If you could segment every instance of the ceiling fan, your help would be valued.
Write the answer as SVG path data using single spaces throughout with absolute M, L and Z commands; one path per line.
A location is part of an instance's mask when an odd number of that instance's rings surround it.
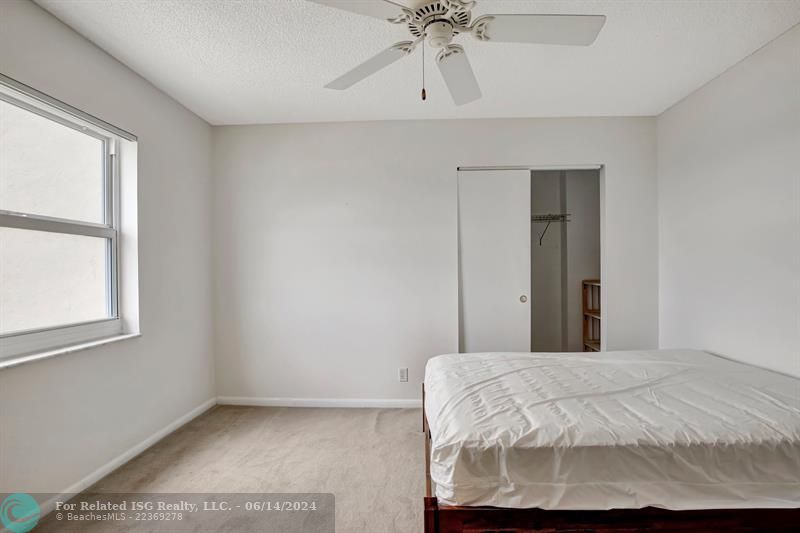
M 413 52 L 422 42 L 440 50 L 434 59 L 456 105 L 463 105 L 479 99 L 482 94 L 463 47 L 452 42 L 456 36 L 468 33 L 480 41 L 587 46 L 593 43 L 605 23 L 604 15 L 574 15 L 496 14 L 479 16 L 473 20 L 471 11 L 476 5 L 475 0 L 434 0 L 413 9 L 390 0 L 308 0 L 315 3 L 385 20 L 390 23 L 406 25 L 414 39 L 397 43 L 326 85 L 328 89 L 344 90 Z M 427 98 L 423 82 L 422 99 Z

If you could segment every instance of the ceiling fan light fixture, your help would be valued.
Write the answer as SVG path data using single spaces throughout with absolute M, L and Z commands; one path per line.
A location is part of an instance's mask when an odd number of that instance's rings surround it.
M 434 48 L 443 48 L 451 43 L 454 35 L 454 31 L 452 23 L 446 20 L 435 20 L 428 24 L 425 29 L 425 33 L 429 45 Z

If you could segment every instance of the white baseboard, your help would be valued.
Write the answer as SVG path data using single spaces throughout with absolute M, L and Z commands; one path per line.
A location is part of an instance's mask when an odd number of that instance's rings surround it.
M 81 492 L 147 449 L 157 442 L 216 405 L 216 398 L 211 398 L 180 417 L 134 446 L 124 452 L 77 482 L 65 489 L 60 494 L 49 499 L 41 504 L 41 516 L 46 515 L 54 509 L 57 501 L 63 501 L 65 497 Z
M 336 398 L 289 398 L 267 397 L 244 397 L 222 396 L 217 398 L 217 403 L 221 405 L 286 407 L 314 407 L 337 408 L 421 408 L 421 400 L 411 399 L 358 399 Z

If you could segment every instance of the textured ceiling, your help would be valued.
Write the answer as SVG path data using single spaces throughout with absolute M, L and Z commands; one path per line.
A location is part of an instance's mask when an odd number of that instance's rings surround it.
M 427 50 L 428 102 L 420 102 L 421 57 L 419 51 L 344 92 L 323 89 L 323 85 L 397 41 L 410 39 L 406 28 L 300 0 L 114 0 L 36 0 L 43 7 L 212 124 L 227 124 L 441 118 L 656 115 L 800 21 L 800 0 L 479 0 L 473 16 L 488 13 L 562 13 L 605 14 L 608 22 L 591 48 L 479 42 L 466 34 L 456 40 L 465 47 L 484 94 L 483 100 L 456 108 L 432 60 L 434 54 Z M 426 3 L 415 0 L 393 0 L 408 5 Z

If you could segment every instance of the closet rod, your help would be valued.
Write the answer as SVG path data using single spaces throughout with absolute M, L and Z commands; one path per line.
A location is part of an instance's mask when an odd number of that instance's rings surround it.
M 566 213 L 564 214 L 556 214 L 534 215 L 531 216 L 531 222 L 546 222 L 547 224 L 542 232 L 539 236 L 539 246 L 542 246 L 543 239 L 547 232 L 552 222 L 560 222 L 565 223 L 570 221 L 569 218 L 572 214 Z
M 572 214 L 566 213 L 564 214 L 555 214 L 533 215 L 531 217 L 531 222 L 570 222 L 569 218 Z

